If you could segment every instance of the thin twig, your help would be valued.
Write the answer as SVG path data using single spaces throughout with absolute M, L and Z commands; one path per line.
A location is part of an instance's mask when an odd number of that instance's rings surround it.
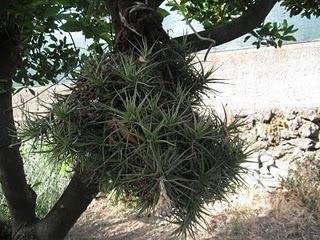
M 24 102 L 18 105 L 13 106 L 12 109 L 17 108 L 18 108 L 25 105 L 25 104 L 38 97 L 43 93 L 50 89 L 51 87 L 55 86 L 59 83 L 66 78 L 66 75 L 65 75 L 53 84 L 51 85 L 39 92 L 34 96 L 30 98 Z
M 179 4 L 178 4 L 176 0 L 174 0 L 175 4 L 177 5 L 187 24 L 198 38 L 199 39 L 204 41 L 208 41 L 212 43 L 211 44 L 208 49 L 205 55 L 204 60 L 205 62 L 206 60 L 208 55 L 211 49 L 216 43 L 216 41 L 214 39 L 206 37 L 201 36 L 195 29 L 192 25 L 185 13 L 183 11 Z

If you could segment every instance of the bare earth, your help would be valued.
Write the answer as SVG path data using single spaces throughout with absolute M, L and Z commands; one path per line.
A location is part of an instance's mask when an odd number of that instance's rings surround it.
M 210 207 L 208 205 L 208 210 L 212 215 L 207 218 L 207 224 L 204 230 L 199 230 L 196 239 L 201 240 L 217 239 L 218 240 L 282 240 L 286 239 L 295 240 L 320 240 L 320 227 L 317 221 L 301 207 L 295 204 L 291 199 L 287 199 L 285 193 L 265 193 L 261 192 L 257 193 L 244 190 L 239 194 L 232 197 L 229 204 L 216 204 Z M 105 239 L 112 240 L 169 240 L 178 238 L 170 236 L 173 226 L 154 217 L 138 217 L 127 209 L 122 205 L 113 203 L 110 199 L 100 199 L 93 202 L 79 220 L 69 234 L 68 240 L 101 240 Z

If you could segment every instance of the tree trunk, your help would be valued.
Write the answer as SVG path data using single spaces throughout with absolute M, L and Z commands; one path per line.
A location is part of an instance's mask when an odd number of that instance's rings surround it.
M 13 234 L 24 226 L 32 224 L 36 221 L 35 208 L 36 196 L 26 181 L 22 159 L 19 150 L 19 145 L 17 145 L 16 130 L 14 124 L 12 105 L 12 95 L 11 91 L 12 87 L 12 79 L 14 75 L 20 59 L 19 55 L 20 51 L 19 46 L 19 31 L 15 25 L 9 25 L 5 28 L 0 29 L 0 98 L 0 180 L 4 194 L 7 200 L 10 213 L 12 217 L 12 226 Z M 14 147 L 10 145 L 15 144 Z
M 169 36 L 162 27 L 162 18 L 156 11 L 158 7 L 163 1 L 155 0 L 148 1 L 148 6 L 145 1 L 127 0 L 118 0 L 120 1 L 107 0 L 106 5 L 110 12 L 112 17 L 112 21 L 114 24 L 116 32 L 116 37 L 115 48 L 121 52 L 125 52 L 131 49 L 135 49 L 135 46 L 142 46 L 142 42 L 145 41 L 150 46 L 157 42 L 158 43 L 167 45 L 170 41 Z

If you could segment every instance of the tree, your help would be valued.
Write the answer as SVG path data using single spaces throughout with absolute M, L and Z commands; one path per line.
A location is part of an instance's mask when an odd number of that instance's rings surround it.
M 94 40 L 88 50 L 95 54 L 100 54 L 113 48 L 121 52 L 125 52 L 132 48 L 132 44 L 141 45 L 142 36 L 150 46 L 159 41 L 169 44 L 176 42 L 185 41 L 190 45 L 192 51 L 204 50 L 227 42 L 248 33 L 257 39 L 254 44 L 258 47 L 264 45 L 281 46 L 283 41 L 295 40 L 291 35 L 295 30 L 293 26 L 289 26 L 286 21 L 281 24 L 264 23 L 264 19 L 278 1 L 274 0 L 244 1 L 200 1 L 196 0 L 176 2 L 168 0 L 168 5 L 174 10 L 179 10 L 188 19 L 195 19 L 203 23 L 205 30 L 201 32 L 190 34 L 183 38 L 170 39 L 166 32 L 162 29 L 161 18 L 157 12 L 164 16 L 168 13 L 163 10 L 157 10 L 164 0 L 135 1 L 131 0 L 106 1 L 32 0 L 8 1 L 0 2 L 0 82 L 1 86 L 0 101 L 0 134 L 1 138 L 0 153 L 0 179 L 12 219 L 12 235 L 14 240 L 31 239 L 47 240 L 63 239 L 67 233 L 98 192 L 99 188 L 97 182 L 93 181 L 89 184 L 83 180 L 91 176 L 93 172 L 83 171 L 75 171 L 69 185 L 55 205 L 43 219 L 37 219 L 35 212 L 36 200 L 36 195 L 26 180 L 13 118 L 12 103 L 12 94 L 20 89 L 13 89 L 13 81 L 28 89 L 36 84 L 44 85 L 55 80 L 58 75 L 63 74 L 67 76 L 77 67 L 84 57 L 74 45 L 67 42 L 66 38 L 58 39 L 57 32 L 63 32 L 68 33 L 81 30 L 85 36 Z M 307 17 L 320 15 L 320 8 L 317 0 L 310 0 L 298 1 L 284 0 L 280 3 L 293 15 L 300 15 Z M 130 16 L 130 11 L 136 14 Z

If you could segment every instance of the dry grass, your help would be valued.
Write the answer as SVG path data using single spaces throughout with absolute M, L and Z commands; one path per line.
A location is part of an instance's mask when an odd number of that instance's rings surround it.
M 296 170 L 292 171 L 289 177 L 283 180 L 281 187 L 271 194 L 260 191 L 244 189 L 237 195 L 230 197 L 230 204 L 223 203 L 207 207 L 213 216 L 207 217 L 207 224 L 204 231 L 200 229 L 195 240 L 320 240 L 320 205 L 319 168 L 307 162 L 304 166 L 297 166 Z M 163 240 L 175 239 L 170 237 L 170 231 L 171 227 L 168 223 L 162 225 L 155 219 L 147 216 L 139 218 L 126 210 L 125 206 L 112 203 L 104 200 L 100 200 L 95 202 L 82 218 L 72 232 L 76 239 L 93 239 L 100 240 L 104 239 L 121 240 L 129 239 L 146 240 L 158 239 Z
M 287 239 L 294 240 L 320 240 L 320 187 L 319 182 L 320 176 L 319 168 L 311 163 L 305 163 L 302 165 L 298 165 L 296 169 L 291 171 L 290 175 L 282 181 L 281 187 L 263 199 L 260 197 L 239 206 L 229 209 L 224 212 L 227 219 L 224 225 L 215 236 L 217 238 L 208 238 L 211 239 L 234 239 L 238 240 L 245 239 L 278 240 L 283 240 Z M 258 204 L 263 204 L 262 208 L 257 208 Z

